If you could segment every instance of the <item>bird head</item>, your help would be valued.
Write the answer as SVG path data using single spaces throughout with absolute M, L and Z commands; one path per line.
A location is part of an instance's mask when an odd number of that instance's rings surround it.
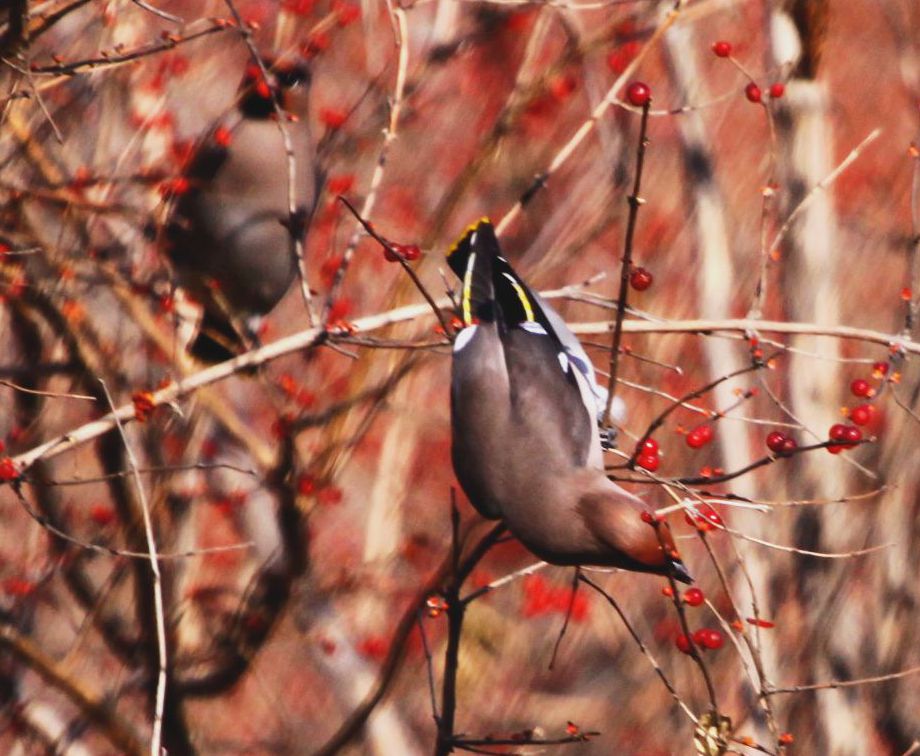
M 603 483 L 581 497 L 575 510 L 581 515 L 588 530 L 597 541 L 605 545 L 608 551 L 598 555 L 604 558 L 601 562 L 627 569 L 669 575 L 676 580 L 691 584 L 692 578 L 681 559 L 668 524 L 656 518 L 639 498 L 604 478 Z
M 250 62 L 246 68 L 240 86 L 240 110 L 247 118 L 266 119 L 275 115 L 273 97 L 285 111 L 300 115 L 304 110 L 311 79 L 310 69 L 300 61 L 289 59 L 275 59 L 267 55 L 261 59 L 268 77 L 260 66 L 254 62 Z
M 694 581 L 687 568 L 681 559 L 673 540 L 670 529 L 667 525 L 663 524 L 659 526 L 659 533 L 662 537 L 663 545 L 666 557 L 666 563 L 665 567 L 666 573 L 676 580 L 683 583 L 692 584 Z

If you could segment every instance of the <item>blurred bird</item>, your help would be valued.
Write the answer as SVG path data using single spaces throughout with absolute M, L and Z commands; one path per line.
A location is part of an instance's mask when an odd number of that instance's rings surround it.
M 501 254 L 493 226 L 484 218 L 470 228 L 448 254 L 448 263 L 462 282 L 461 305 L 464 328 L 457 334 L 453 349 L 451 395 L 453 465 L 459 482 L 476 509 L 488 519 L 503 519 L 510 532 L 538 557 L 553 564 L 612 566 L 629 570 L 665 574 L 687 583 L 692 581 L 677 552 L 668 527 L 662 523 L 657 530 L 642 520 L 643 502 L 605 477 L 596 415 L 607 395 L 597 386 L 591 361 L 562 318 L 525 284 Z
M 215 123 L 194 151 L 184 171 L 166 230 L 167 253 L 174 265 L 181 285 L 204 307 L 202 322 L 188 350 L 198 359 L 211 363 L 226 360 L 243 351 L 258 317 L 267 313 L 280 301 L 297 275 L 298 263 L 292 250 L 292 235 L 303 236 L 316 201 L 320 180 L 308 123 L 309 72 L 298 65 L 268 62 L 269 79 L 255 63 L 247 66 L 234 112 Z M 294 117 L 286 123 L 295 162 L 294 218 L 289 211 L 288 160 L 282 135 L 275 118 L 273 92 L 282 108 Z

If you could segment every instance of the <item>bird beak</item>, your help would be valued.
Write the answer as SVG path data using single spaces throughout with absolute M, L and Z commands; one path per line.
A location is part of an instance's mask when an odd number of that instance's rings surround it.
M 672 560 L 670 563 L 672 577 L 677 580 L 684 583 L 691 584 L 694 582 L 685 565 L 679 560 Z

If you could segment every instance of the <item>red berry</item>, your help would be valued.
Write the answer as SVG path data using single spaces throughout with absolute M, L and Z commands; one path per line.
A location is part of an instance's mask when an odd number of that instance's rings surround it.
M 783 454 L 791 454 L 794 450 L 798 448 L 797 442 L 793 438 L 787 437 L 784 441 L 781 450 Z
M 874 377 L 879 378 L 883 377 L 887 374 L 889 367 L 888 363 L 883 361 L 880 361 L 873 363 L 873 373 Z
M 760 103 L 762 99 L 762 93 L 758 85 L 751 81 L 745 88 L 744 92 L 747 99 L 753 103 Z
M 648 454 L 651 455 L 657 455 L 659 448 L 658 442 L 652 438 L 648 438 L 640 445 L 637 444 L 636 450 L 638 455 Z
M 0 481 L 9 481 L 17 479 L 19 476 L 19 472 L 14 461 L 10 457 L 6 457 L 0 460 Z
M 319 115 L 321 122 L 330 129 L 334 130 L 342 127 L 346 121 L 348 116 L 346 112 L 341 110 L 330 108 L 322 108 Z
M 769 91 L 771 99 L 777 99 L 781 98 L 784 94 L 785 88 L 784 84 L 778 82 L 771 85 Z
M 25 597 L 34 592 L 37 586 L 34 582 L 26 579 L 14 576 L 10 577 L 3 581 L 2 588 L 4 592 L 12 596 L 19 597 Z
M 653 472 L 659 468 L 660 460 L 657 454 L 641 454 L 637 460 L 637 464 L 644 469 Z
M 675 641 L 676 646 L 682 653 L 691 654 L 692 644 L 689 638 L 685 634 L 681 633 L 676 636 Z
M 674 593 L 673 589 L 669 586 L 664 586 L 661 590 L 662 595 L 669 598 L 673 597 Z
M 91 505 L 89 515 L 92 521 L 101 526 L 105 526 L 111 524 L 115 519 L 115 514 L 113 509 L 105 505 L 99 503 Z
M 781 453 L 783 450 L 783 446 L 787 439 L 787 437 L 784 433 L 777 431 L 772 431 L 766 438 L 766 445 L 773 453 Z
M 316 487 L 316 482 L 314 476 L 307 474 L 302 474 L 297 480 L 297 490 L 300 495 L 304 496 L 308 496 L 313 493 Z
M 704 594 L 702 590 L 696 587 L 691 587 L 684 592 L 683 597 L 683 601 L 690 606 L 698 606 L 702 604 L 704 600 Z
M 862 440 L 862 433 L 860 429 L 855 426 L 845 426 L 846 429 L 843 440 L 847 442 L 848 445 L 855 445 Z
M 218 146 L 225 148 L 229 146 L 232 140 L 232 133 L 229 128 L 220 125 L 215 131 L 213 137 Z
M 779 736 L 778 741 L 781 745 L 791 745 L 794 741 L 794 737 L 791 733 L 785 732 Z
M 557 100 L 563 100 L 569 97 L 576 89 L 578 85 L 578 80 L 575 76 L 571 75 L 556 75 L 549 83 L 549 91 L 553 98 Z
M 636 81 L 627 86 L 626 95 L 628 102 L 634 106 L 639 107 L 645 106 L 651 100 L 651 92 L 649 87 L 644 82 Z
M 641 267 L 637 267 L 632 272 L 630 278 L 630 285 L 637 291 L 646 291 L 652 284 L 654 279 L 652 274 L 646 269 Z
M 829 437 L 831 440 L 838 441 L 843 440 L 846 433 L 846 424 L 838 423 L 831 426 L 829 430 Z
M 407 261 L 413 261 L 418 259 L 421 255 L 420 248 L 416 245 L 407 245 L 391 242 L 388 247 L 384 247 L 384 256 L 387 261 L 393 262 L 397 261 L 401 258 Z
M 850 385 L 850 389 L 853 395 L 859 397 L 867 397 L 871 395 L 871 388 L 869 382 L 864 379 L 854 379 Z
M 344 174 L 330 177 L 327 182 L 327 189 L 331 195 L 336 195 L 345 194 L 351 191 L 355 182 L 355 176 L 352 174 Z
M 732 44 L 727 41 L 721 40 L 716 42 L 712 46 L 712 51 L 717 57 L 726 58 L 730 56 L 732 51 Z
M 838 443 L 832 444 L 827 447 L 828 451 L 833 454 L 838 454 L 844 449 L 856 445 L 862 438 L 862 434 L 858 427 L 838 423 L 832 426 L 829 431 L 829 439 Z
M 339 26 L 344 27 L 352 23 L 360 17 L 361 11 L 357 5 L 349 4 L 342 4 L 337 9 L 337 21 Z
M 711 441 L 713 434 L 711 426 L 707 425 L 699 425 L 692 429 L 687 435 L 685 440 L 688 446 L 695 449 L 701 448 Z
M 714 650 L 722 647 L 724 643 L 724 637 L 720 631 L 712 628 L 703 628 L 693 633 L 693 639 L 696 644 L 706 649 Z
M 264 80 L 259 80 L 255 85 L 254 90 L 257 95 L 261 98 L 266 100 L 271 98 L 271 91 L 268 85 Z
M 723 520 L 718 512 L 709 504 L 704 502 L 696 506 L 698 514 L 691 516 L 690 512 L 685 512 L 685 519 L 688 524 L 693 526 L 702 531 L 710 531 L 723 526 Z
M 866 404 L 862 404 L 852 409 L 849 414 L 850 420 L 857 425 L 861 426 L 868 424 L 871 419 L 872 415 L 874 409 L 872 405 Z
M 648 511 L 642 511 L 640 515 L 641 520 L 647 524 L 652 524 L 654 521 L 654 516 Z
M 411 244 L 409 245 L 402 245 L 401 252 L 407 261 L 415 261 L 421 257 L 421 251 L 418 245 Z

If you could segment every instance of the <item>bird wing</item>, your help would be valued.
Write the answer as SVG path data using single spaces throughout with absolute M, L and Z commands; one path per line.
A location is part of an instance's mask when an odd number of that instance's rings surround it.
M 493 226 L 488 219 L 484 218 L 471 225 L 448 253 L 448 264 L 461 281 L 461 314 L 465 325 L 485 324 L 498 329 L 513 398 L 526 393 L 528 384 L 534 383 L 553 401 L 561 401 L 560 391 L 579 401 L 562 418 L 570 427 L 565 431 L 576 433 L 571 442 L 578 448 L 577 456 L 583 456 L 581 463 L 600 469 L 603 465 L 599 436 L 594 418 L 598 411 L 600 393 L 590 361 L 577 339 L 557 313 L 535 294 L 502 254 Z M 475 336 L 464 329 L 455 343 L 455 355 Z M 582 411 L 588 414 L 587 429 L 581 421 Z
M 599 469 L 603 468 L 603 454 L 595 420 L 603 412 L 607 399 L 607 391 L 599 386 L 590 359 L 581 344 L 558 313 L 527 285 L 502 254 L 494 228 L 486 217 L 470 226 L 448 253 L 447 262 L 462 283 L 461 296 L 461 312 L 465 326 L 481 321 L 496 322 L 504 340 L 512 329 L 521 328 L 532 334 L 548 336 L 556 351 L 556 361 L 576 389 L 583 405 L 592 421 L 587 465 Z M 463 335 L 459 341 L 461 348 L 469 336 Z

